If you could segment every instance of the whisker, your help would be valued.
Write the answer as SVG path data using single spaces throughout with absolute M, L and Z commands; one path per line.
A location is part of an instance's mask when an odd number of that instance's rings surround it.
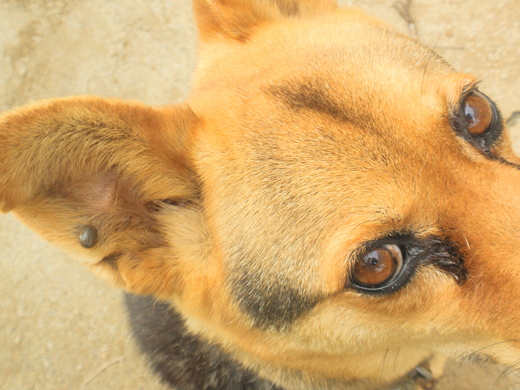
M 514 368 L 520 364 L 520 359 L 517 361 L 505 368 L 495 381 L 492 387 L 492 390 L 499 384 L 499 382 L 505 378 L 513 373 L 518 372 L 518 369 Z
M 394 372 L 396 372 L 396 369 L 398 357 L 400 353 L 400 348 L 398 348 L 397 352 L 394 359 Z
M 502 341 L 490 344 L 490 345 L 480 348 L 469 353 L 465 355 L 460 356 L 459 359 L 463 360 L 469 358 L 471 355 L 476 354 L 479 352 L 497 345 L 508 343 L 515 342 L 519 341 L 519 339 L 510 339 L 508 340 Z
M 384 375 L 384 371 L 388 354 L 389 353 L 389 349 L 387 349 L 385 353 L 384 358 L 382 363 L 380 379 L 382 381 Z

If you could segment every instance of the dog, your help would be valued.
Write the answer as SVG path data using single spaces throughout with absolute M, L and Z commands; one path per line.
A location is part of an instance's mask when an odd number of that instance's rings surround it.
M 518 310 L 520 270 L 516 245 L 520 236 L 515 220 L 520 214 L 514 199 L 520 188 L 519 160 L 513 152 L 498 108 L 484 93 L 473 76 L 456 72 L 432 51 L 359 10 L 339 8 L 330 0 L 198 0 L 194 2 L 200 39 L 199 60 L 193 91 L 187 102 L 176 106 L 151 107 L 135 102 L 88 97 L 47 100 L 0 115 L 0 208 L 12 212 L 45 238 L 63 248 L 107 282 L 141 296 L 126 297 L 138 342 L 168 383 L 177 388 L 381 389 L 386 387 L 429 386 L 442 373 L 443 357 L 464 355 L 514 365 L 520 357 Z

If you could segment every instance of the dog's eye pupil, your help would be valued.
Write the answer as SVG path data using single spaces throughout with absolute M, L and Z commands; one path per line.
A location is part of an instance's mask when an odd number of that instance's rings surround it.
M 397 275 L 402 267 L 403 261 L 401 249 L 396 245 L 384 245 L 375 249 L 374 249 L 366 254 L 356 262 L 353 273 L 354 282 L 360 285 L 372 287 L 381 285 L 391 280 L 396 275 Z
M 478 91 L 474 91 L 465 98 L 463 105 L 464 115 L 468 132 L 473 136 L 479 136 L 485 133 L 492 125 L 494 121 L 495 113 L 492 104 L 488 98 Z

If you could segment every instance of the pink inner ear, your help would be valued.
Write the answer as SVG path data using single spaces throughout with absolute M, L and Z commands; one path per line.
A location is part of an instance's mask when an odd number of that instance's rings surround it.
M 94 214 L 106 212 L 115 206 L 118 196 L 117 191 L 118 193 L 116 174 L 112 172 L 108 172 L 85 178 L 84 180 L 72 183 L 66 187 L 69 188 L 62 189 L 71 200 L 87 206 L 91 213 Z

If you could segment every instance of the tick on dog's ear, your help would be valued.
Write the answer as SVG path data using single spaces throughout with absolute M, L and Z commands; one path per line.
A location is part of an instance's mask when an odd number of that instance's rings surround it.
M 337 7 L 334 0 L 194 0 L 194 8 L 200 36 L 203 41 L 208 41 L 214 38 L 229 38 L 240 41 L 246 41 L 254 30 L 264 23 L 290 17 L 306 17 L 332 11 Z
M 0 117 L 0 211 L 11 211 L 45 238 L 65 249 L 106 279 L 135 292 L 161 294 L 165 288 L 175 289 L 175 262 L 176 252 L 169 234 L 175 234 L 175 226 L 166 228 L 164 224 L 180 221 L 185 224 L 197 219 L 197 200 L 199 191 L 189 158 L 191 134 L 198 125 L 198 119 L 187 105 L 161 109 L 133 103 L 89 97 L 51 100 L 9 112 Z M 185 231 L 188 227 L 177 227 Z

